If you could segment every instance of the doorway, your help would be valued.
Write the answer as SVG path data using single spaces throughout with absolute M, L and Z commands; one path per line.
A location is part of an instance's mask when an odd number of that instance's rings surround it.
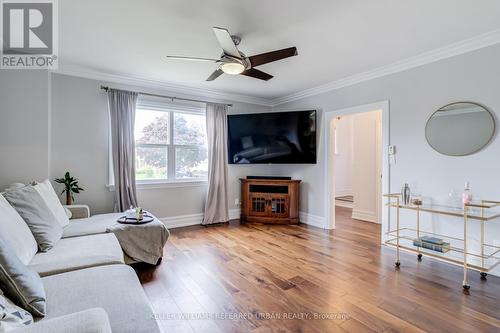
M 325 121 L 326 158 L 327 162 L 326 175 L 327 182 L 325 199 L 326 214 L 330 229 L 335 229 L 336 206 L 341 207 L 342 214 L 346 215 L 346 209 L 351 209 L 352 218 L 382 224 L 382 231 L 388 224 L 388 213 L 383 208 L 382 194 L 388 192 L 389 186 L 389 163 L 387 151 L 389 144 L 389 103 L 387 101 L 326 112 Z

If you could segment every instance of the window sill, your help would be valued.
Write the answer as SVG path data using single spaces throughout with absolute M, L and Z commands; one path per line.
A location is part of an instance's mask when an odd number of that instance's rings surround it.
M 136 190 L 160 189 L 178 188 L 191 187 L 200 187 L 208 185 L 208 180 L 181 180 L 177 181 L 140 181 L 136 182 Z M 112 184 L 106 186 L 109 191 L 114 191 L 116 187 Z

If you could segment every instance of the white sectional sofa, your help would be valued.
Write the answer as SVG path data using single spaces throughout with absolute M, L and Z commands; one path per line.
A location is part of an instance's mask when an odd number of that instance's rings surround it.
M 28 266 L 37 272 L 41 277 L 97 266 L 116 264 L 124 264 L 124 255 L 116 237 L 112 233 L 92 235 L 68 238 L 62 238 L 49 252 L 37 252 Z
M 46 293 L 47 301 L 47 314 L 44 320 L 65 317 L 77 312 L 95 308 L 103 309 L 107 314 L 112 333 L 150 333 L 159 332 L 158 324 L 154 318 L 151 307 L 134 270 L 129 265 L 118 265 L 108 265 L 95 267 L 49 276 L 42 278 Z M 87 333 L 86 329 L 78 332 Z M 61 332 L 56 329 L 51 332 Z
M 15 211 L 0 194 L 0 238 L 7 239 L 7 243 L 18 246 L 11 251 L 20 257 L 23 264 L 40 275 L 45 293 L 45 317 L 34 317 L 34 323 L 10 331 L 17 333 L 39 332 L 84 333 L 151 333 L 160 332 L 149 302 L 134 270 L 129 266 L 124 264 L 124 255 L 117 239 L 113 233 L 82 233 L 59 239 L 51 250 L 34 253 L 31 243 L 25 239 L 33 237 L 20 216 L 14 216 Z M 2 319 L 0 315 L 0 331 L 2 331 Z M 25 249 L 18 248 L 25 245 Z M 7 210 L 7 214 L 1 214 Z
M 119 217 L 123 216 L 123 213 L 115 213 L 90 215 L 90 210 L 88 208 L 84 209 L 85 205 L 81 205 L 76 209 L 72 206 L 64 206 L 74 214 L 70 221 L 69 225 L 64 228 L 63 233 L 63 238 L 77 237 L 87 235 L 104 234 L 110 225 L 110 221 L 115 222 Z
M 96 333 L 100 332 L 127 333 L 150 333 L 161 332 L 153 316 L 150 304 L 133 269 L 127 265 L 115 264 L 94 267 L 48 276 L 42 278 L 47 300 L 47 313 L 45 317 L 34 324 L 13 330 L 13 333 L 35 332 L 42 333 Z

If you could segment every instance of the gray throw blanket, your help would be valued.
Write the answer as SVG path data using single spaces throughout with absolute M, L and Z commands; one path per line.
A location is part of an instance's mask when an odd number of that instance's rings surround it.
M 145 224 L 139 225 L 121 224 L 117 223 L 107 228 L 106 231 L 114 233 L 118 240 L 124 252 L 130 257 L 136 261 L 149 263 L 153 265 L 157 264 L 158 260 L 163 256 L 163 248 L 169 236 L 169 232 L 162 222 L 155 218 L 155 221 Z

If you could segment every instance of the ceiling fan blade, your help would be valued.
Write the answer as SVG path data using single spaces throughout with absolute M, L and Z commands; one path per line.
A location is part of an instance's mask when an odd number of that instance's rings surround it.
M 216 70 L 205 80 L 208 81 L 212 81 L 219 77 L 219 76 L 223 74 L 223 72 L 220 68 Z
M 219 43 L 225 54 L 236 58 L 241 59 L 241 56 L 228 30 L 226 29 L 217 27 L 213 27 L 213 30 Z
M 252 56 L 248 57 L 253 68 L 254 67 L 279 60 L 290 57 L 298 55 L 296 47 L 292 47 L 288 48 Z
M 217 59 L 204 58 L 194 57 L 176 56 L 165 56 L 169 59 L 178 60 L 186 60 L 197 61 L 216 62 L 220 61 L 221 60 Z
M 267 73 L 266 73 L 254 68 L 250 68 L 250 69 L 246 70 L 240 74 L 243 75 L 259 79 L 267 81 L 274 77 L 273 76 Z

